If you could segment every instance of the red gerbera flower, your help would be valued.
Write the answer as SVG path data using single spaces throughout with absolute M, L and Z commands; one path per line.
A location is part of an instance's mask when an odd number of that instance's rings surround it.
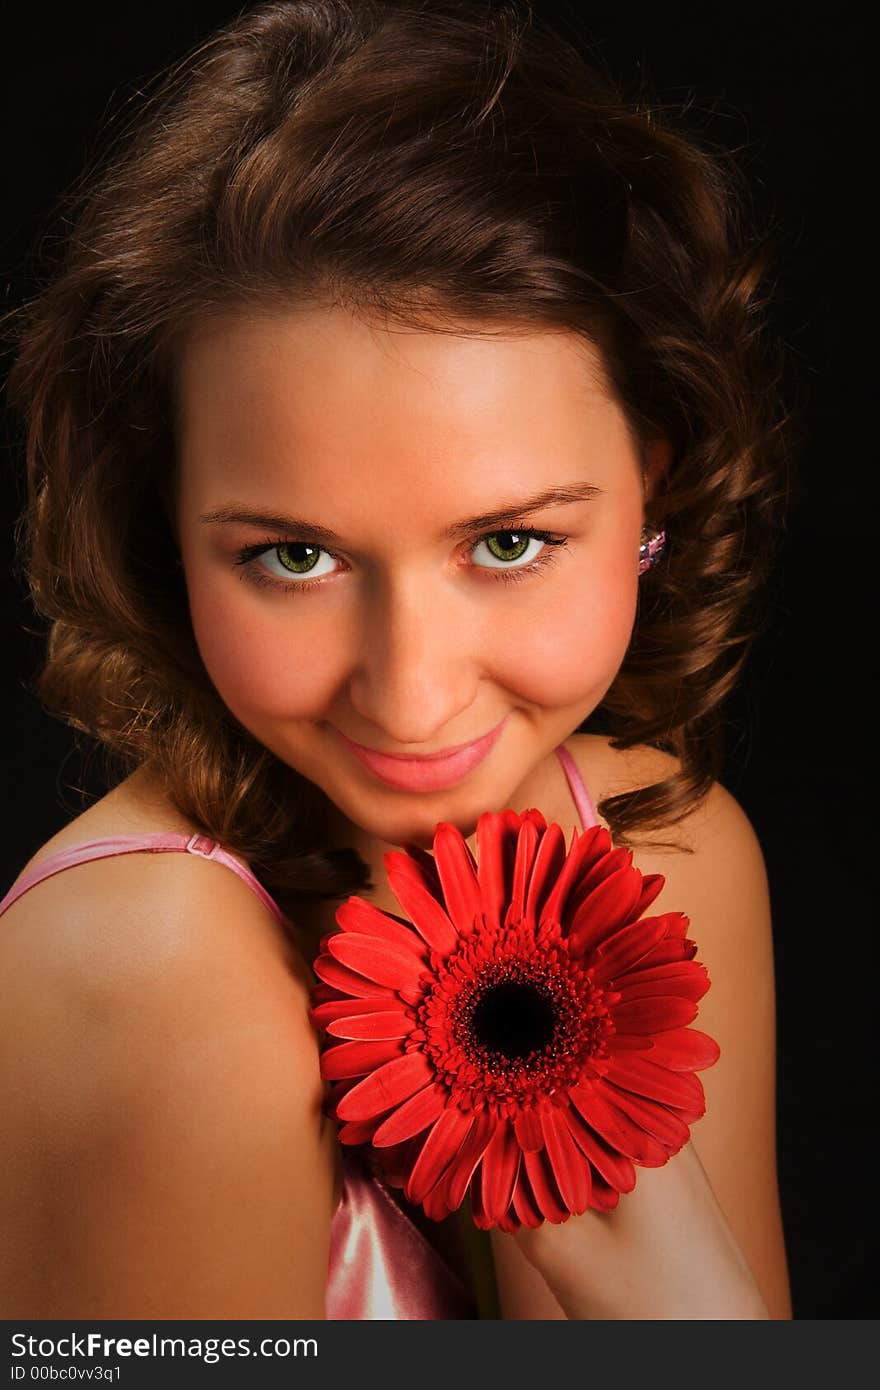
M 353 896 L 335 913 L 340 930 L 322 937 L 311 1018 L 331 1039 L 320 1060 L 342 1143 L 371 1145 L 412 1201 L 438 1221 L 460 1206 L 469 1187 L 475 1224 L 505 1230 L 563 1220 L 590 1207 L 609 1211 L 636 1182 L 634 1165 L 661 1166 L 687 1142 L 690 1125 L 706 1111 L 703 1088 L 695 1072 L 714 1064 L 721 1052 L 711 1037 L 688 1026 L 710 984 L 681 911 L 642 917 L 665 883 L 663 875 L 643 875 L 602 826 L 574 833 L 567 853 L 562 829 L 534 810 L 483 814 L 477 825 L 478 863 L 454 825 L 438 824 L 431 853 L 412 846 L 384 855 L 389 884 L 410 921 Z

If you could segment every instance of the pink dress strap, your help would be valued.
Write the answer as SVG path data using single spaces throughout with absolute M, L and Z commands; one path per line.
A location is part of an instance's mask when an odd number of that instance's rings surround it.
M 559 745 L 555 750 L 564 772 L 583 828 L 585 829 L 598 824 L 598 817 L 588 790 L 578 767 L 573 757 L 563 745 Z
M 135 852 L 185 851 L 198 857 L 214 860 L 235 872 L 254 892 L 280 924 L 289 921 L 279 906 L 247 867 L 222 847 L 219 842 L 198 834 L 189 835 L 173 832 L 103 837 L 51 854 L 21 875 L 0 902 L 0 915 L 29 889 L 45 879 L 76 865 L 100 858 Z
M 402 1319 L 411 1320 L 466 1319 L 478 1317 L 476 1301 L 452 1269 L 427 1240 L 378 1176 L 372 1174 L 362 1158 L 348 1147 L 342 1147 L 343 1181 L 339 1204 L 332 1218 L 327 1290 L 327 1319 Z M 124 853 L 182 851 L 220 863 L 238 875 L 282 924 L 289 921 L 249 869 L 208 836 L 167 833 L 103 837 L 51 854 L 23 874 L 0 902 L 0 915 L 34 885 L 75 865 Z

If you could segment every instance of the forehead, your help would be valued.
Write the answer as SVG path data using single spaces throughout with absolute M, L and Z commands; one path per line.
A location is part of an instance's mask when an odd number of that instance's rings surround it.
M 401 327 L 359 317 L 342 308 L 307 307 L 288 311 L 232 310 L 197 327 L 181 345 L 177 365 L 178 444 L 181 463 L 188 469 L 210 468 L 236 481 L 257 471 L 268 485 L 295 461 L 300 478 L 319 466 L 325 477 L 339 466 L 350 472 L 359 461 L 373 477 L 403 468 L 412 483 L 428 470 L 454 474 L 457 467 L 516 472 L 519 460 L 535 463 L 539 455 L 590 457 L 598 441 L 626 446 L 626 423 L 611 396 L 599 350 L 579 335 L 564 330 L 469 324 L 453 331 Z

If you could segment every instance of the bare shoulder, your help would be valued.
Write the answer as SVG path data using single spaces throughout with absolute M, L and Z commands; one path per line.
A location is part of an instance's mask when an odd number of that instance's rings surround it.
M 705 795 L 678 823 L 647 829 L 634 835 L 633 863 L 645 874 L 660 873 L 667 881 L 653 911 L 677 910 L 685 899 L 699 918 L 706 917 L 705 908 L 713 905 L 706 931 L 721 920 L 717 909 L 718 899 L 728 900 L 732 890 L 734 900 L 743 904 L 748 890 L 760 904 L 767 896 L 767 882 L 761 844 L 745 811 L 729 790 L 716 780 Z M 595 808 L 605 799 L 665 781 L 680 769 L 679 758 L 646 744 L 618 750 L 604 734 L 573 734 L 563 744 L 577 766 Z M 553 756 L 546 758 L 517 792 L 515 809 L 535 806 L 565 829 L 580 824 L 572 793 L 559 759 Z M 608 823 L 597 810 L 599 823 L 609 829 Z
M 678 824 L 645 835 L 678 842 L 680 849 L 635 848 L 633 861 L 643 874 L 662 874 L 665 882 L 649 913 L 680 912 L 687 917 L 687 937 L 698 945 L 696 959 L 706 967 L 711 987 L 700 1001 L 695 1026 L 714 1038 L 722 1051 L 718 1061 L 700 1074 L 707 1110 L 693 1130 L 692 1141 L 728 1220 L 752 1268 L 773 1319 L 792 1316 L 776 1167 L 776 994 L 774 938 L 768 877 L 760 841 L 747 814 L 732 793 L 716 780 L 703 799 Z M 613 749 L 608 740 L 575 736 L 567 744 L 596 800 L 666 779 L 679 767 L 677 758 L 644 745 L 623 751 Z
M 696 854 L 701 861 L 707 849 L 710 853 L 723 843 L 746 853 L 761 853 L 753 827 L 741 805 L 722 783 L 714 781 L 707 793 L 682 820 L 659 831 L 644 831 L 645 841 L 655 838 L 669 841 L 677 847 L 668 850 L 645 848 L 634 851 L 634 860 L 639 867 L 649 858 L 662 858 L 669 865 L 676 860 L 690 859 Z M 618 795 L 661 782 L 680 771 L 680 760 L 674 755 L 649 745 L 639 744 L 627 749 L 616 749 L 607 735 L 575 734 L 564 743 L 578 766 L 595 804 L 607 797 Z
M 250 887 L 225 865 L 185 853 L 139 851 L 78 863 L 37 883 L 11 905 L 0 920 L 0 972 L 12 987 L 3 991 L 0 1006 L 6 1036 L 33 1042 L 29 1068 L 33 1075 L 41 1062 L 51 1066 L 54 1040 L 64 1038 L 74 1025 L 101 1051 L 109 1029 L 141 1029 L 150 1039 L 149 1058 L 155 1064 L 167 1040 L 185 1021 L 222 1028 L 224 1019 L 247 1003 L 255 1018 L 293 1034 L 306 1023 L 311 974 L 293 943 Z M 46 844 L 30 862 L 35 865 L 55 850 L 105 836 L 182 828 L 170 807 L 165 812 L 147 800 L 114 798 L 113 792 Z M 113 1064 L 108 1052 L 102 1072 Z
M 66 971 L 99 989 L 113 988 L 120 972 L 131 985 L 138 972 L 166 974 L 173 960 L 198 959 L 204 952 L 223 959 L 236 951 L 303 974 L 303 968 L 290 939 L 248 885 L 225 865 L 185 853 L 141 851 L 102 857 L 71 866 L 36 883 L 4 912 L 0 934 L 0 969 L 18 971 L 26 966 L 45 970 L 47 979 Z M 201 828 L 183 817 L 150 780 L 136 773 L 62 828 L 37 850 L 20 872 L 35 868 L 54 854 L 105 837 L 158 833 L 199 833 Z
M 339 1179 L 335 1137 L 324 1119 L 317 1039 L 308 1018 L 309 971 L 274 919 L 249 887 L 225 866 L 184 854 L 135 853 L 79 864 L 39 883 L 6 911 L 0 933 L 0 969 L 7 984 L 0 996 L 0 1103 L 4 1113 L 0 1223 L 11 1235 L 0 1263 L 0 1303 L 23 1317 L 323 1317 L 325 1248 Z M 98 831 L 93 821 L 88 833 L 75 829 L 73 843 L 122 831 L 118 822 Z

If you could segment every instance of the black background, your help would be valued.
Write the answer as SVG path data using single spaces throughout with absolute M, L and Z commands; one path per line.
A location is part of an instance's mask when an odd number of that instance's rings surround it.
M 865 292 L 872 278 L 866 206 L 873 175 L 868 147 L 867 34 L 855 14 L 837 6 L 809 24 L 801 6 L 686 7 L 590 4 L 586 21 L 569 8 L 539 2 L 538 12 L 561 16 L 570 33 L 588 33 L 613 75 L 631 84 L 644 72 L 662 103 L 689 103 L 684 122 L 726 148 L 742 151 L 760 215 L 781 227 L 782 253 L 773 313 L 796 376 L 806 385 L 806 436 L 799 498 L 790 519 L 777 585 L 772 626 L 755 651 L 746 680 L 727 706 L 728 754 L 724 782 L 745 808 L 765 849 L 774 915 L 779 1009 L 779 1166 L 795 1315 L 798 1319 L 861 1318 L 877 1315 L 867 1268 L 875 1152 L 868 1131 L 874 1086 L 874 983 L 867 957 L 873 914 L 867 784 L 874 708 L 864 649 L 877 620 L 867 572 L 874 527 L 867 402 L 877 397 L 865 367 L 874 336 Z M 3 180 L 7 206 L 0 232 L 0 279 L 7 308 L 32 289 L 30 257 L 40 235 L 53 231 L 56 202 L 92 154 L 108 117 L 126 119 L 139 83 L 240 8 L 157 0 L 147 6 L 105 10 L 88 3 L 47 14 L 42 6 L 19 7 L 5 24 Z M 6 710 L 6 789 L 0 897 L 41 843 L 84 807 L 79 788 L 101 794 L 93 772 L 81 765 L 70 730 L 43 714 L 27 687 L 43 651 L 31 612 L 12 577 L 13 523 L 23 497 L 16 422 L 10 422 L 2 453 L 4 694 Z

